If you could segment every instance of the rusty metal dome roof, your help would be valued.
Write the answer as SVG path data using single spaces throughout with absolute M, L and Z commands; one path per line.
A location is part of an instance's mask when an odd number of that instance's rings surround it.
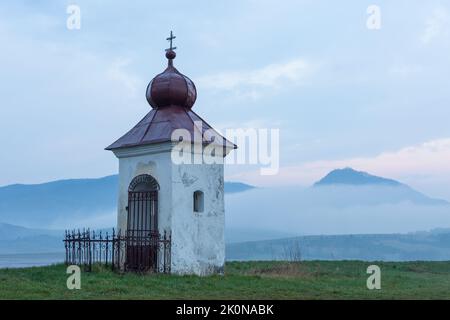
M 166 57 L 168 60 L 168 66 L 165 71 L 153 78 L 149 84 L 146 91 L 146 97 L 149 104 L 154 108 L 160 108 L 172 106 L 184 107 L 190 110 L 196 101 L 197 93 L 195 85 L 192 80 L 178 71 L 173 65 L 173 60 L 176 56 L 176 53 L 172 50 L 166 51 Z
M 131 148 L 146 145 L 168 142 L 179 142 L 179 140 L 173 140 L 172 133 L 177 129 L 184 129 L 189 132 L 193 142 L 196 136 L 200 137 L 203 144 L 211 144 L 219 145 L 227 149 L 235 149 L 237 146 L 222 136 L 191 109 L 196 100 L 197 94 L 194 83 L 186 76 L 180 73 L 173 65 L 173 60 L 177 57 L 171 42 L 175 37 L 171 32 L 170 37 L 166 39 L 170 41 L 170 48 L 166 50 L 166 57 L 168 60 L 168 66 L 165 71 L 155 77 L 149 84 L 147 88 L 146 95 L 147 100 L 153 109 L 135 126 L 111 145 L 106 148 L 108 150 L 116 150 L 124 148 Z

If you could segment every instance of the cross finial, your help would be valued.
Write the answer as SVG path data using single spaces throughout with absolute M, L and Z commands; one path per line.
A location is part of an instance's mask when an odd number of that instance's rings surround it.
M 170 38 L 169 36 L 166 40 L 170 42 L 170 48 L 166 49 L 166 52 L 175 50 L 176 49 L 178 48 L 174 47 L 173 46 L 173 40 L 177 37 L 175 36 L 174 36 L 172 31 L 170 31 Z

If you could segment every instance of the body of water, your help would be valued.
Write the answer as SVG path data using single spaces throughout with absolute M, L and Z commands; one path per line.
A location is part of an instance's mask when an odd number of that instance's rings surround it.
M 65 252 L 58 252 L 56 253 L 44 253 L 22 254 L 0 254 L 0 268 L 21 268 L 39 266 L 44 266 L 64 262 Z

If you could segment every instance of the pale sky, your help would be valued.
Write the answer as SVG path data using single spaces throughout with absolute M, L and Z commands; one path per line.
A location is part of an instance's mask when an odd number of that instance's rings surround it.
M 256 167 L 228 166 L 226 179 L 243 181 L 260 185 L 308 185 L 336 167 L 350 166 L 372 173 L 400 180 L 431 196 L 450 199 L 450 58 L 450 4 L 446 1 L 339 1 L 311 0 L 271 1 L 267 0 L 201 1 L 31 1 L 0 2 L 0 94 L 2 99 L 0 105 L 0 186 L 15 183 L 34 183 L 65 178 L 97 177 L 117 173 L 117 158 L 103 149 L 135 125 L 151 109 L 145 99 L 145 89 L 151 79 L 165 68 L 164 50 L 167 46 L 166 37 L 171 29 L 176 35 L 177 57 L 174 65 L 196 83 L 199 96 L 193 110 L 218 129 L 255 127 L 280 129 L 280 174 L 272 177 L 259 177 Z M 78 4 L 81 10 L 81 30 L 67 30 L 67 4 Z M 381 10 L 381 30 L 369 30 L 366 25 L 367 6 L 377 4 Z

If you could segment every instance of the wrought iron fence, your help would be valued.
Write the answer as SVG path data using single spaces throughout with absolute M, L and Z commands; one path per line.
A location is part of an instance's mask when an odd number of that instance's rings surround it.
M 170 273 L 171 257 L 171 236 L 165 231 L 162 236 L 159 232 L 152 231 L 147 233 L 145 230 L 127 230 L 125 233 L 117 232 L 113 228 L 112 232 L 99 232 L 83 229 L 85 230 L 74 230 L 66 231 L 64 240 L 65 250 L 65 263 L 68 265 L 78 265 L 84 268 L 85 271 L 92 271 L 93 265 L 102 265 L 117 271 L 152 272 L 163 273 Z

